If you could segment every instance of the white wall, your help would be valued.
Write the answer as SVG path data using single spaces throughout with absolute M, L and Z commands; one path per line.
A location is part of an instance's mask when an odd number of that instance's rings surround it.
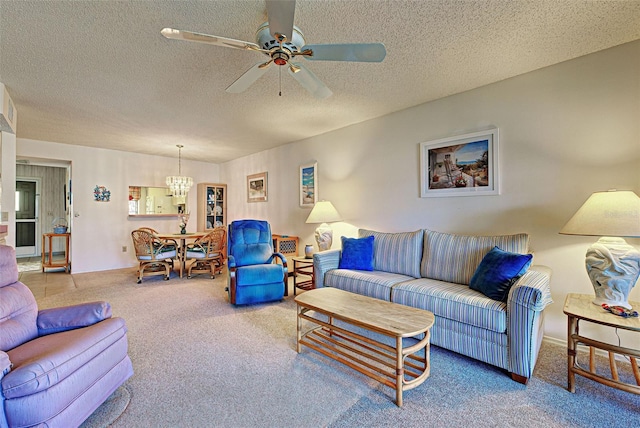
M 17 156 L 70 161 L 73 198 L 71 228 L 71 257 L 73 273 L 78 273 L 130 267 L 137 265 L 131 239 L 131 230 L 141 226 L 150 226 L 162 232 L 179 232 L 178 218 L 128 218 L 128 185 L 165 187 L 165 176 L 177 173 L 178 158 L 155 156 L 24 139 L 17 139 Z M 192 177 L 195 182 L 219 182 L 219 165 L 182 159 L 182 172 Z M 197 192 L 195 183 L 188 196 L 188 206 L 192 216 L 187 227 L 188 231 L 196 231 Z M 98 202 L 94 200 L 93 190 L 96 185 L 104 186 L 111 191 L 111 202 Z M 127 246 L 127 252 L 122 253 L 122 246 Z
M 550 266 L 554 273 L 551 286 L 554 302 L 547 310 L 546 335 L 561 339 L 566 338 L 566 320 L 562 308 L 567 292 L 594 293 L 584 268 L 584 255 L 587 248 L 597 238 L 559 235 L 559 231 L 592 192 L 613 188 L 640 191 L 640 40 L 574 60 L 302 141 L 221 164 L 221 180 L 231 188 L 228 209 L 229 219 L 260 218 L 269 220 L 275 233 L 301 236 L 301 244 L 312 243 L 315 226 L 303 223 L 310 210 L 298 207 L 298 167 L 312 160 L 318 160 L 320 198 L 332 201 L 345 220 L 335 225 L 334 247 L 339 246 L 339 235 L 355 236 L 358 227 L 386 231 L 407 231 L 422 228 L 462 234 L 494 234 L 529 233 L 536 263 Z M 419 142 L 486 129 L 492 125 L 500 129 L 500 156 L 501 196 L 419 198 Z M 269 200 L 265 203 L 246 203 L 246 175 L 267 171 Z M 631 300 L 640 301 L 640 285 L 632 291 Z M 595 328 L 597 334 L 611 338 L 611 330 L 605 333 Z M 640 245 L 640 239 L 628 239 L 632 245 Z
M 15 224 L 15 202 L 16 180 L 15 181 L 16 171 L 15 157 L 16 149 L 16 138 L 15 134 L 5 131 L 0 131 L 0 220 L 2 219 L 1 213 L 6 212 L 6 221 L 0 221 L 0 223 L 9 226 L 7 230 L 7 235 L 5 239 L 5 243 L 11 246 L 15 246 L 15 227 L 10 227 L 9 225 Z

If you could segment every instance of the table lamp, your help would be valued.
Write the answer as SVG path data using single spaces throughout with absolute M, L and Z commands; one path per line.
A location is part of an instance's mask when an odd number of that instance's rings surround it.
M 640 274 L 640 252 L 621 237 L 640 237 L 640 198 L 633 191 L 609 191 L 593 193 L 561 230 L 561 234 L 592 236 L 602 237 L 588 249 L 586 255 L 586 269 L 595 291 L 596 298 L 592 302 L 597 305 L 621 306 L 632 310 L 628 297 Z
M 331 249 L 333 233 L 331 227 L 326 223 L 341 221 L 340 215 L 331 202 L 322 200 L 316 203 L 313 208 L 308 217 L 305 223 L 321 223 L 315 232 L 315 238 L 320 251 Z

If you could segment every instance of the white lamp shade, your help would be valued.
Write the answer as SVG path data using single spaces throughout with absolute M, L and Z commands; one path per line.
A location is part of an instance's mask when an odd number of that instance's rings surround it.
M 306 221 L 306 223 L 327 223 L 341 221 L 341 217 L 340 215 L 330 201 L 320 201 L 315 204 Z
M 593 193 L 561 230 L 560 234 L 594 236 L 623 237 L 640 237 L 640 198 L 633 191 L 618 191 L 613 190 Z

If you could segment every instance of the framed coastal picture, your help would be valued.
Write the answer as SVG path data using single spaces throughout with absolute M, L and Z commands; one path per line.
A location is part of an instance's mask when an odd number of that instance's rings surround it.
M 268 196 L 267 179 L 267 172 L 259 173 L 247 176 L 247 198 L 248 202 L 263 202 L 267 201 Z
M 305 207 L 313 207 L 317 201 L 317 196 L 318 192 L 317 185 L 317 162 L 312 163 L 300 166 L 299 188 L 300 206 Z
M 494 195 L 499 194 L 499 133 L 497 127 L 492 129 L 420 143 L 420 157 L 421 197 L 440 197 Z

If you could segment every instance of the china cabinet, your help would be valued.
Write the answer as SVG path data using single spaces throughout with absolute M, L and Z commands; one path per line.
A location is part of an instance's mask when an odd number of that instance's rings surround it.
M 197 231 L 207 231 L 219 226 L 226 227 L 227 223 L 226 210 L 226 196 L 227 188 L 226 184 L 204 183 L 197 184 Z

